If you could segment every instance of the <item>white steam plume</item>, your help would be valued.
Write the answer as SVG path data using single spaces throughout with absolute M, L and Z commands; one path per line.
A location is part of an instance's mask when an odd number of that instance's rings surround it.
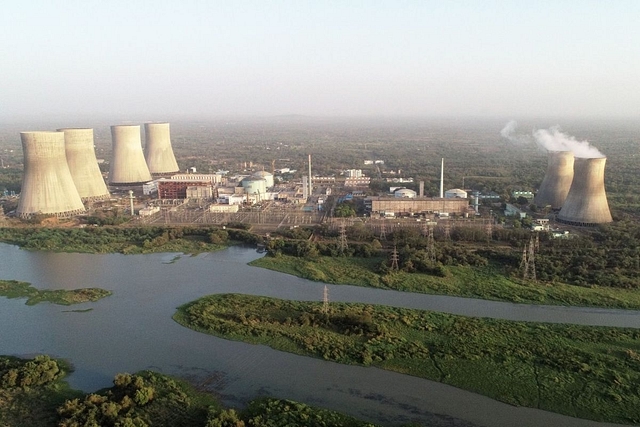
M 559 126 L 555 126 L 548 129 L 540 129 L 533 131 L 532 135 L 535 142 L 540 148 L 549 151 L 569 151 L 573 152 L 574 156 L 580 158 L 599 158 L 606 157 L 597 148 L 592 146 L 588 141 L 579 141 L 574 137 L 562 132 Z M 517 123 L 511 120 L 500 132 L 503 137 L 513 142 L 522 143 L 531 141 L 531 136 L 524 134 L 516 134 Z

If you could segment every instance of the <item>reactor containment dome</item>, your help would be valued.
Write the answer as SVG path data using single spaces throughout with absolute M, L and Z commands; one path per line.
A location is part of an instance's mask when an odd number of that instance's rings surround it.
M 65 128 L 57 130 L 64 133 L 66 159 L 76 188 L 80 196 L 83 201 L 93 201 L 106 199 L 110 197 L 108 189 L 100 171 L 95 153 L 94 144 L 94 134 L 93 129 L 77 128 Z
M 605 191 L 604 180 L 604 173 L 606 157 L 599 158 L 576 158 L 574 164 L 574 175 L 568 195 L 557 217 L 558 221 L 572 225 L 583 226 L 593 226 L 599 224 L 612 222 L 612 217 L 609 208 Z
M 540 187 L 534 199 L 534 203 L 539 207 L 549 206 L 553 209 L 560 209 L 563 205 L 569 192 L 574 175 L 574 154 L 570 151 L 548 151 L 548 165 L 547 170 Z
M 40 214 L 51 215 L 61 218 L 71 217 L 86 212 L 83 203 L 74 183 L 67 161 L 65 150 L 65 134 L 61 132 L 21 132 L 24 161 L 24 167 L 22 187 L 20 198 L 16 212 L 18 217 L 28 219 Z
M 170 137 L 170 127 L 169 123 L 147 123 L 144 125 L 145 131 L 145 143 L 144 154 L 150 173 L 154 175 L 160 175 L 176 173 L 179 169 L 172 148 Z
M 112 158 L 110 166 L 109 179 L 109 183 L 113 185 L 131 185 L 144 183 L 152 180 L 142 149 L 140 129 L 140 125 L 117 125 L 111 126 L 112 140 Z

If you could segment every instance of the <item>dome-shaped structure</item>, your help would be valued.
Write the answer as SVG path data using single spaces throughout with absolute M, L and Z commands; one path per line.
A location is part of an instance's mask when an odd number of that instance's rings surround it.
M 249 177 L 242 180 L 242 186 L 247 194 L 259 194 L 264 195 L 266 192 L 266 188 L 267 188 L 265 179 L 253 177 Z
M 399 189 L 394 192 L 394 196 L 400 198 L 414 198 L 418 195 L 417 194 L 416 192 L 410 189 L 404 188 L 400 188 L 402 189 Z
M 558 221 L 573 225 L 584 226 L 591 226 L 603 223 L 612 222 L 612 218 L 609 208 L 604 185 L 604 173 L 606 158 L 576 158 L 574 164 L 574 174 L 571 186 L 566 199 L 557 217 Z
M 274 185 L 274 175 L 266 171 L 258 171 L 253 174 L 253 177 L 258 178 L 264 179 L 266 182 L 266 187 L 271 189 Z
M 180 171 L 172 149 L 170 137 L 170 127 L 169 123 L 147 123 L 144 125 L 145 133 L 145 141 L 144 154 L 150 173 L 154 175 L 161 175 L 174 173 Z
M 110 195 L 98 165 L 94 147 L 94 134 L 93 129 L 71 128 L 58 129 L 58 131 L 64 133 L 66 159 L 76 188 L 82 200 L 86 201 L 108 199 Z
M 566 199 L 570 189 L 574 174 L 574 154 L 570 151 L 549 151 L 548 156 L 548 165 L 547 170 L 540 187 L 534 199 L 536 205 L 541 207 L 550 206 L 554 209 L 560 209 L 563 205 Z
M 70 217 L 84 212 L 85 208 L 75 186 L 67 161 L 65 151 L 65 134 L 61 132 L 21 132 L 24 161 L 24 170 L 21 194 L 16 212 L 19 217 L 27 219 L 39 214 L 46 214 L 58 217 Z
M 452 189 L 445 191 L 444 196 L 444 198 L 461 198 L 466 199 L 468 196 L 467 192 L 463 190 L 459 189 L 455 188 L 457 189 Z
M 126 185 L 139 184 L 150 181 L 152 178 L 144 158 L 141 141 L 140 125 L 118 125 L 116 126 L 111 126 L 112 140 L 112 158 L 110 166 L 109 183 L 113 185 Z

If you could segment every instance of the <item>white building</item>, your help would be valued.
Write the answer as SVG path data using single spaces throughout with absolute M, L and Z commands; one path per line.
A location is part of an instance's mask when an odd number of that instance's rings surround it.
M 468 196 L 466 191 L 459 189 L 452 189 L 445 191 L 444 196 L 446 198 L 467 198 Z

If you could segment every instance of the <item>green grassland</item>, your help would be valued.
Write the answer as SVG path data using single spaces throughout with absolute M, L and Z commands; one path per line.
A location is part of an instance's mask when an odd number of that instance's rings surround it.
M 601 287 L 584 287 L 559 283 L 537 283 L 507 277 L 494 266 L 473 267 L 469 266 L 446 266 L 444 277 L 415 272 L 409 273 L 402 271 L 381 274 L 376 272 L 384 258 L 334 257 L 322 256 L 312 259 L 283 255 L 272 257 L 268 256 L 252 261 L 250 265 L 269 269 L 324 283 L 362 286 L 410 292 L 447 295 L 522 303 L 582 306 L 631 309 L 640 309 L 640 292 L 629 289 Z
M 70 305 L 96 301 L 111 295 L 111 291 L 98 288 L 85 288 L 70 290 L 40 290 L 30 285 L 29 283 L 12 280 L 0 280 L 0 295 L 9 298 L 27 298 L 26 305 L 34 305 L 43 302 L 48 302 L 60 305 Z
M 179 323 L 196 330 L 230 339 L 271 346 L 276 349 L 348 364 L 369 365 L 446 383 L 511 404 L 543 409 L 581 418 L 631 424 L 640 423 L 640 331 L 632 329 L 543 324 L 465 317 L 425 311 L 357 304 L 330 303 L 328 314 L 323 312 L 323 303 L 289 301 L 263 297 L 227 294 L 209 296 L 180 307 L 173 318 Z
M 86 394 L 70 389 L 63 379 L 69 370 L 64 362 L 41 355 L 29 360 L 0 355 L 0 427 L 92 427 L 96 426 L 145 427 L 246 427 L 279 427 L 307 425 L 317 427 L 341 426 L 346 427 L 374 427 L 373 425 L 336 412 L 313 407 L 294 401 L 271 398 L 257 399 L 251 402 L 245 410 L 239 411 L 223 407 L 212 394 L 198 390 L 182 380 L 145 370 L 137 374 L 116 374 L 112 387 L 93 393 Z

